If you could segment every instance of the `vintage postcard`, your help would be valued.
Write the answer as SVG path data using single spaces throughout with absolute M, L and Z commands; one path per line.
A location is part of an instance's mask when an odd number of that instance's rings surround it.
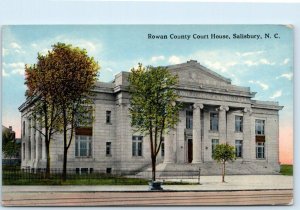
M 293 205 L 293 25 L 11 25 L 2 27 L 2 204 L 6 206 L 105 206 L 246 205 Z

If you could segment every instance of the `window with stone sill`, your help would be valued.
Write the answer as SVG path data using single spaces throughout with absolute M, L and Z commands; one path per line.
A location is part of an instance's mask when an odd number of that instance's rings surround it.
M 30 140 L 31 134 L 31 119 L 29 119 L 29 122 L 27 126 L 28 134 Z
M 90 106 L 86 106 L 85 108 L 85 112 L 81 113 L 79 113 L 76 115 L 76 119 L 77 127 L 92 127 L 93 125 L 93 108 Z
M 22 126 L 23 132 L 23 138 L 25 135 L 26 125 L 24 120 L 23 122 L 23 128 Z
M 142 157 L 142 150 L 143 140 L 143 136 L 132 136 L 132 156 L 135 157 Z
M 243 116 L 235 116 L 235 132 L 243 132 Z
M 211 112 L 210 115 L 210 131 L 217 132 L 218 130 L 219 118 L 219 114 L 216 112 Z
M 76 135 L 75 140 L 75 157 L 91 157 L 92 155 L 92 136 Z
M 213 158 L 214 149 L 215 151 L 216 147 L 219 143 L 219 139 L 212 139 L 212 153 L 211 154 Z
M 241 140 L 235 140 L 235 150 L 236 158 L 242 158 L 243 154 L 243 141 Z
M 111 142 L 106 142 L 106 156 L 111 156 Z
M 265 135 L 265 120 L 256 119 L 255 122 L 255 134 L 258 135 Z
M 26 150 L 25 145 L 25 141 L 23 144 L 23 150 L 22 155 L 24 161 L 25 159 L 25 148 Z
M 93 172 L 93 168 L 76 168 L 76 174 L 88 174 Z
M 192 129 L 193 127 L 193 111 L 191 110 L 187 110 L 186 113 L 186 129 Z
M 112 168 L 106 168 L 106 174 L 111 174 L 112 172 Z
M 111 111 L 106 111 L 106 124 L 111 124 Z
M 31 141 L 29 136 L 28 147 L 28 159 L 31 160 Z
M 161 145 L 161 156 L 164 157 L 165 155 L 165 147 L 164 140 L 163 138 Z
M 256 159 L 265 159 L 265 142 L 256 142 Z

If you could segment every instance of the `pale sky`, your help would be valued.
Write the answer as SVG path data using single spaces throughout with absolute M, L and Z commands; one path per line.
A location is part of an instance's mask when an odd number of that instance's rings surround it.
M 192 59 L 197 61 L 208 68 L 232 80 L 232 84 L 241 86 L 250 87 L 252 92 L 257 92 L 255 100 L 278 101 L 280 105 L 284 106 L 283 110 L 279 112 L 280 120 L 280 161 L 291 163 L 293 158 L 293 31 L 290 27 L 281 25 L 206 25 L 145 25 L 111 26 L 107 25 L 91 26 L 59 26 L 7 26 L 2 29 L 2 87 L 2 123 L 6 126 L 12 125 L 19 138 L 21 121 L 18 108 L 25 100 L 24 94 L 26 89 L 24 82 L 24 65 L 36 63 L 37 52 L 46 53 L 54 43 L 61 42 L 69 43 L 87 49 L 89 55 L 93 56 L 99 63 L 101 67 L 99 80 L 107 82 L 111 81 L 118 72 L 127 71 L 140 62 L 146 65 L 151 65 L 155 66 L 182 63 Z M 210 40 L 181 39 L 153 40 L 148 38 L 149 33 L 158 35 L 163 34 L 187 35 L 200 34 L 241 34 L 263 34 L 268 33 L 272 35 L 278 33 L 279 38 L 253 40 L 243 39 Z

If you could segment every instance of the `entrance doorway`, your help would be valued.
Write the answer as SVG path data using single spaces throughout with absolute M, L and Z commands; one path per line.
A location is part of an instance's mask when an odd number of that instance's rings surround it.
M 193 143 L 192 139 L 188 139 L 188 163 L 192 163 L 193 157 Z

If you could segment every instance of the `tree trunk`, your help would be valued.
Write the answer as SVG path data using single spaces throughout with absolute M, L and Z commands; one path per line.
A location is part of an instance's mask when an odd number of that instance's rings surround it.
M 63 110 L 63 118 L 64 122 L 63 129 L 63 136 L 64 146 L 63 163 L 63 172 L 62 177 L 63 181 L 66 181 L 67 175 L 67 169 L 66 171 L 67 167 L 67 125 L 66 112 L 67 111 Z
M 49 140 L 48 142 L 45 138 L 46 153 L 47 158 L 46 161 L 46 178 L 50 178 L 50 145 Z
M 49 134 L 48 119 L 48 111 L 46 102 L 43 103 L 43 108 L 45 119 L 44 123 L 45 129 L 45 138 L 46 154 L 46 178 L 50 178 L 50 144 L 51 134 Z
M 225 161 L 223 162 L 222 173 L 222 182 L 225 182 Z
M 156 156 L 151 155 L 153 156 L 151 157 L 152 161 L 152 181 L 154 182 L 156 179 Z
M 67 177 L 67 150 L 65 147 L 64 149 L 63 164 L 63 178 L 62 176 L 63 181 L 66 181 Z

